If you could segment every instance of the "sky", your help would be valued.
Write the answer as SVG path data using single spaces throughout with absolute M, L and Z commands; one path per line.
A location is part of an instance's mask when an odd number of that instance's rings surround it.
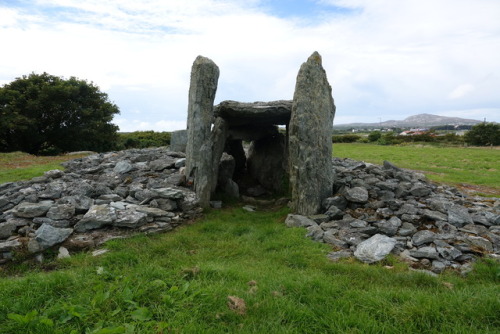
M 292 99 L 299 66 L 316 50 L 321 54 L 336 105 L 335 124 L 397 120 L 423 113 L 500 122 L 500 0 L 62 0 L 0 0 L 0 86 L 31 73 L 46 73 L 67 78 L 72 76 L 95 83 L 122 112 L 112 120 L 124 132 L 144 130 L 171 131 L 186 128 L 189 82 L 192 63 L 199 54 L 211 59 L 221 68 L 215 104 L 228 99 L 246 102 Z

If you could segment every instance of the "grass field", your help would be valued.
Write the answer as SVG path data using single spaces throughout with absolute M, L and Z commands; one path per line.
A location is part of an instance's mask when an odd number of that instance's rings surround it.
M 442 182 L 458 185 L 462 183 L 483 186 L 483 190 L 490 194 L 500 196 L 500 148 L 473 148 L 451 147 L 438 147 L 417 145 L 399 146 L 388 146 L 352 143 L 354 144 L 333 144 L 334 157 L 349 158 L 378 164 L 382 164 L 385 159 L 400 167 L 422 171 L 433 181 Z
M 236 207 L 208 213 L 205 219 L 170 233 L 108 242 L 105 247 L 111 251 L 98 257 L 82 253 L 69 259 L 49 262 L 44 268 L 28 273 L 23 269 L 13 269 L 0 280 L 0 333 L 297 333 L 492 333 L 500 331 L 500 299 L 500 270 L 498 264 L 482 261 L 471 275 L 465 278 L 450 272 L 437 278 L 409 270 L 392 257 L 377 265 L 367 265 L 351 261 L 333 264 L 326 257 L 330 247 L 304 238 L 305 230 L 300 228 L 286 228 L 283 222 L 287 209 L 250 213 Z
M 44 172 L 53 169 L 62 169 L 59 163 L 69 160 L 81 157 L 86 155 L 44 156 L 36 156 L 20 152 L 13 152 L 11 153 L 0 153 L 0 183 L 11 182 L 30 179 L 34 177 L 43 175 Z

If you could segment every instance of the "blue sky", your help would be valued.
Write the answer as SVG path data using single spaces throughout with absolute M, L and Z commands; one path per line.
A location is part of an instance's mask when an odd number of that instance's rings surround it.
M 250 102 L 292 98 L 298 69 L 313 51 L 320 52 L 331 85 L 337 109 L 335 124 L 398 119 L 421 113 L 427 113 L 500 122 L 500 19 L 500 1 L 492 0 L 189 0 L 0 0 L 0 85 L 32 72 L 79 78 L 95 82 L 122 111 L 114 120 L 122 131 L 146 130 L 169 131 L 184 128 L 186 123 L 189 79 L 192 62 L 199 54 L 210 58 L 221 68 L 216 103 L 228 99 Z

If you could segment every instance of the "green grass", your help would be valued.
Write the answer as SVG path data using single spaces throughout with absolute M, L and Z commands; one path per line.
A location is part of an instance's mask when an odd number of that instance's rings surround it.
M 287 210 L 249 213 L 238 207 L 209 212 L 203 220 L 170 233 L 108 242 L 106 247 L 111 251 L 99 257 L 81 254 L 66 260 L 54 260 L 48 267 L 58 270 L 44 273 L 42 269 L 11 268 L 0 280 L 0 333 L 291 333 L 491 333 L 500 331 L 499 302 L 500 266 L 491 262 L 481 262 L 471 276 L 464 278 L 450 272 L 437 278 L 409 271 L 406 266 L 391 258 L 378 265 L 364 265 L 351 260 L 341 263 L 330 262 L 325 255 L 331 250 L 328 246 L 304 238 L 305 230 L 300 228 L 289 229 L 282 224 Z M 246 310 L 240 314 L 227 307 L 228 296 L 237 296 L 246 302 Z M 392 270 L 383 266 L 391 264 Z
M 382 164 L 385 159 L 400 167 L 425 172 L 428 178 L 434 181 L 455 184 L 466 183 L 494 188 L 500 197 L 500 149 L 482 148 L 441 147 L 417 145 L 397 146 L 386 146 L 370 144 L 338 144 L 333 146 L 334 157 L 350 158 L 378 164 Z
M 69 160 L 79 158 L 86 155 L 56 156 L 36 156 L 20 152 L 14 152 L 10 153 L 0 153 L 0 183 L 20 181 L 21 180 L 28 180 L 34 177 L 42 176 L 44 172 L 54 169 L 64 169 L 59 163 Z

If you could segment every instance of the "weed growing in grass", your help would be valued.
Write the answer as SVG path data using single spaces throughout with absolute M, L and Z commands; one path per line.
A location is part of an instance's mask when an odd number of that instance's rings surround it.
M 313 242 L 304 237 L 306 230 L 299 228 L 286 228 L 283 223 L 288 210 L 249 213 L 238 207 L 221 210 L 210 210 L 203 220 L 164 235 L 138 236 L 130 239 L 110 241 L 104 246 L 111 251 L 99 257 L 82 254 L 62 261 L 64 270 L 49 272 L 28 272 L 19 277 L 0 278 L 0 333 L 155 333 L 170 332 L 203 333 L 237 332 L 246 333 L 317 333 L 486 332 L 499 331 L 499 264 L 488 260 L 480 264 L 470 277 L 462 278 L 450 272 L 436 278 L 410 271 L 393 256 L 376 265 L 361 264 L 351 259 L 338 263 L 330 262 L 325 255 L 331 250 L 327 245 Z M 229 299 L 244 302 L 244 311 L 228 304 Z

